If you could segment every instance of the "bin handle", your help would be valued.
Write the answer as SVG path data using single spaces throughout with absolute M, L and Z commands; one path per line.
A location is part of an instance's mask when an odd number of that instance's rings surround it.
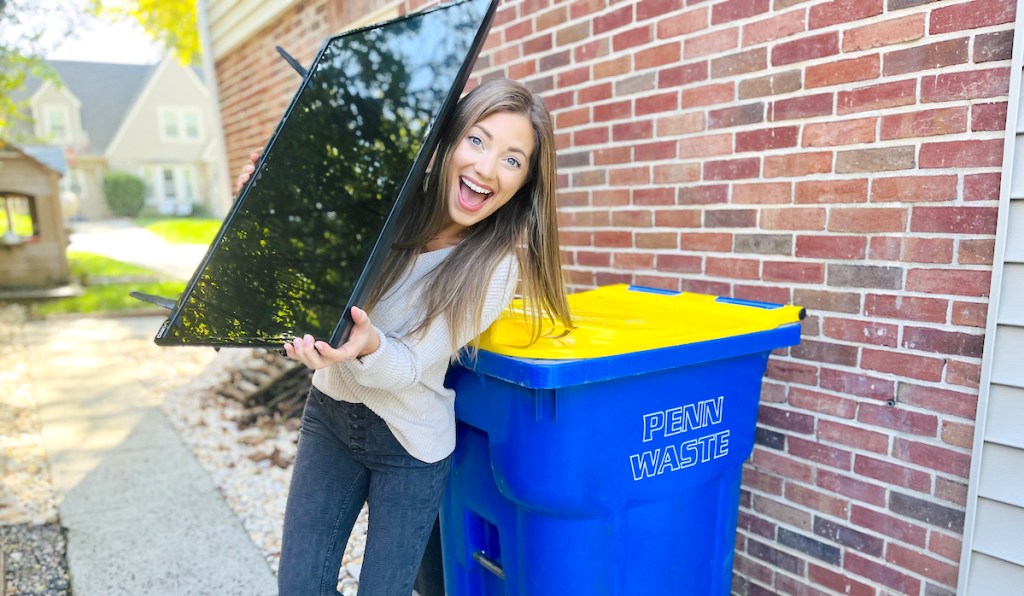
M 505 576 L 503 569 L 500 563 L 491 558 L 481 550 L 477 550 L 472 553 L 472 558 L 484 568 L 496 575 L 499 579 L 504 580 Z

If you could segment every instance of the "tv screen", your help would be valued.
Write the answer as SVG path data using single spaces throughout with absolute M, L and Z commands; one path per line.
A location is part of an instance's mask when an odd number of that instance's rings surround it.
M 440 129 L 448 122 L 493 18 L 497 0 L 464 0 L 330 38 L 323 45 L 265 149 L 247 186 L 243 189 L 207 253 L 155 338 L 159 345 L 192 345 L 280 347 L 283 342 L 307 333 L 337 346 L 347 338 L 351 323 L 350 306 L 361 306 L 392 242 L 402 206 L 417 195 L 428 162 L 439 140 Z

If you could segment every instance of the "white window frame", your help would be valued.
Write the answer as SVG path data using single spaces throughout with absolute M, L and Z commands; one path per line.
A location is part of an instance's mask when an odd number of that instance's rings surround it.
M 197 108 L 180 106 L 160 106 L 158 110 L 158 126 L 160 139 L 165 142 L 200 142 L 203 138 L 203 127 L 201 111 Z M 195 135 L 189 134 L 188 122 L 190 116 L 195 122 Z M 175 128 L 172 132 L 167 129 L 172 123 Z
M 48 139 L 55 144 L 69 144 L 73 142 L 71 110 L 66 106 L 61 104 L 44 104 L 41 109 L 42 113 L 42 136 Z M 59 135 L 53 134 L 53 126 L 54 120 L 53 116 L 59 114 L 59 119 L 63 120 L 63 134 Z

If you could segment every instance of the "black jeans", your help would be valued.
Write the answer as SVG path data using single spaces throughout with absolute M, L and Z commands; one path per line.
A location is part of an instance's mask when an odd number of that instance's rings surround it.
M 312 387 L 304 410 L 297 455 L 287 502 L 278 583 L 280 596 L 335 595 L 341 561 L 352 528 L 364 502 L 368 504 L 369 519 L 359 590 L 359 596 L 403 596 L 411 593 L 427 540 L 435 523 L 452 457 L 430 464 L 414 459 L 397 441 L 383 420 L 363 405 L 336 401 Z

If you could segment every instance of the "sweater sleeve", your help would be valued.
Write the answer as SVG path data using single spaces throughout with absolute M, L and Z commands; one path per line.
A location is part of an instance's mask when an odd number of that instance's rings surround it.
M 380 339 L 380 346 L 373 353 L 341 364 L 349 368 L 357 382 L 364 386 L 394 391 L 406 388 L 420 382 L 424 371 L 441 362 L 448 362 L 452 356 L 449 325 L 445 317 L 437 317 L 422 334 L 415 337 L 399 337 L 385 333 L 374 327 Z M 508 255 L 497 267 L 489 283 L 483 308 L 480 329 L 486 329 L 494 322 L 511 301 L 518 282 L 518 269 L 515 255 Z M 460 346 L 467 344 L 473 336 L 457 338 Z

